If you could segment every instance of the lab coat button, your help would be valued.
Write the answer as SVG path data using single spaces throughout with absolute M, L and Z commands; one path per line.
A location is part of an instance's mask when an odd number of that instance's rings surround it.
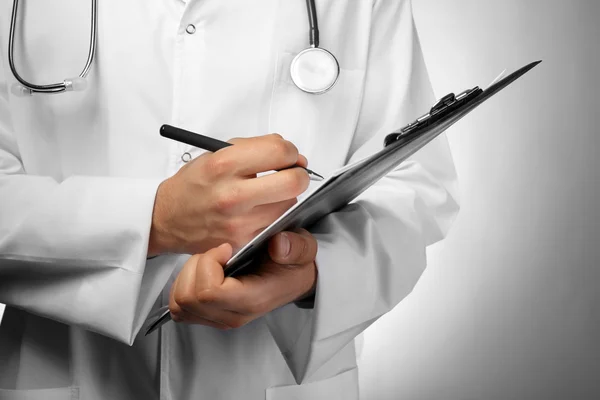
M 190 161 L 191 159 L 192 158 L 190 153 L 188 152 L 186 152 L 182 154 L 181 159 L 184 163 L 186 163 Z
M 186 28 L 186 32 L 191 35 L 192 33 L 193 35 L 196 31 L 196 27 L 193 24 L 189 24 Z

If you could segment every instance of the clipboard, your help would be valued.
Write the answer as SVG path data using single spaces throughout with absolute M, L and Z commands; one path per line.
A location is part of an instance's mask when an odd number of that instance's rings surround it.
M 535 61 L 504 77 L 499 76 L 485 91 L 478 87 L 466 90 L 457 95 L 450 93 L 435 103 L 427 113 L 400 129 L 386 136 L 382 150 L 366 158 L 335 172 L 309 195 L 295 205 L 232 256 L 225 266 L 224 274 L 227 278 L 250 273 L 258 266 L 260 259 L 259 255 L 263 252 L 270 238 L 279 232 L 299 228 L 308 228 L 323 217 L 344 207 L 372 185 L 477 107 L 524 75 L 542 61 Z M 168 307 L 162 307 L 147 320 L 146 335 L 152 332 L 170 319 Z
M 542 61 L 536 61 L 495 82 L 485 90 L 476 87 L 455 95 L 451 93 L 443 97 L 425 114 L 396 132 L 390 134 L 385 138 L 384 147 L 381 151 L 335 173 L 324 181 L 315 191 L 294 206 L 242 248 L 225 265 L 225 276 L 235 276 L 250 272 L 255 266 L 253 262 L 257 254 L 262 251 L 271 237 L 282 231 L 298 228 L 307 228 L 325 216 L 344 207 L 369 187 L 399 165 L 417 151 L 491 97 L 515 81 Z

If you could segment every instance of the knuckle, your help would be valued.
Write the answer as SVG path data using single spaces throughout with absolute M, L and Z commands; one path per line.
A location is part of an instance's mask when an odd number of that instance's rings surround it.
M 212 304 L 216 302 L 218 298 L 218 294 L 214 290 L 209 288 L 210 289 L 205 289 L 196 293 L 196 302 L 197 302 L 204 305 L 208 305 Z
M 216 195 L 215 202 L 215 206 L 218 211 L 224 212 L 228 212 L 235 208 L 240 202 L 241 196 L 239 190 L 234 187 L 222 191 Z
M 221 154 L 214 154 L 210 156 L 212 157 L 207 157 L 205 166 L 208 170 L 210 175 L 214 176 L 219 177 L 225 174 L 233 168 L 233 163 L 229 158 L 225 157 Z
M 298 158 L 299 152 L 298 148 L 291 142 L 289 141 L 284 141 L 285 145 L 285 149 L 284 151 L 287 157 L 288 157 L 294 161 L 292 162 L 296 162 Z
M 294 144 L 286 140 L 275 140 L 272 145 L 271 154 L 275 154 L 281 157 L 282 161 L 286 163 L 286 164 L 290 164 L 296 162 L 298 155 L 298 150 Z
M 181 311 L 183 310 L 177 310 L 175 311 L 171 310 L 171 319 L 175 322 L 181 322 L 185 321 L 184 315 L 186 315 Z
M 175 303 L 181 307 L 183 309 L 191 306 L 195 303 L 195 299 L 191 296 L 185 293 L 175 293 L 174 296 Z
M 282 158 L 285 154 L 287 150 L 287 146 L 285 140 L 273 140 L 270 144 L 269 142 L 270 148 L 270 154 L 282 156 Z
M 275 139 L 283 140 L 284 139 L 282 135 L 278 133 L 273 133 L 269 135 L 271 137 Z
M 176 322 L 183 319 L 183 315 L 184 313 L 183 311 L 178 305 L 172 297 L 169 303 L 169 311 L 171 315 L 171 318 Z

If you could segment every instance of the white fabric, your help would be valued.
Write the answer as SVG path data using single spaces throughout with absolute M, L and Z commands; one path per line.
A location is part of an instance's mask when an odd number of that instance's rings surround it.
M 444 237 L 457 211 L 455 173 L 445 137 L 441 137 L 362 195 L 357 202 L 317 224 L 312 230 L 319 242 L 317 261 L 319 272 L 315 310 L 302 310 L 290 304 L 238 330 L 223 332 L 200 326 L 169 324 L 147 339 L 137 334 L 148 312 L 166 303 L 171 281 L 187 256 L 163 256 L 146 261 L 151 212 L 158 183 L 181 168 L 183 152 L 198 156 L 200 151 L 159 137 L 158 128 L 166 122 L 222 139 L 278 132 L 295 143 L 310 162 L 310 168 L 323 174 L 380 149 L 385 135 L 420 115 L 434 101 L 414 28 L 410 0 L 317 1 L 322 46 L 336 55 L 342 71 L 334 89 L 318 97 L 298 90 L 290 79 L 290 60 L 308 45 L 308 28 L 305 3 L 280 0 L 251 1 L 99 1 L 98 50 L 86 91 L 52 96 L 14 97 L 9 90 L 15 82 L 6 60 L 11 1 L 0 4 L 0 300 L 8 305 L 0 330 L 0 399 L 255 399 L 350 399 L 358 397 L 354 337 L 409 294 L 425 266 L 425 246 Z M 37 83 L 55 82 L 78 73 L 88 52 L 89 2 L 49 1 L 22 2 L 15 61 L 23 77 Z M 194 34 L 185 33 L 189 23 L 197 28 Z

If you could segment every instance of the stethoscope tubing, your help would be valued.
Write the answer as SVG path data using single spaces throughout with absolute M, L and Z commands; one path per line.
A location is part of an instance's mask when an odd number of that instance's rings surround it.
M 11 18 L 9 35 L 8 56 L 9 66 L 13 75 L 25 91 L 25 93 L 34 94 L 32 93 L 57 94 L 75 89 L 74 82 L 77 79 L 66 79 L 62 82 L 43 85 L 32 83 L 23 78 L 19 73 L 15 64 L 14 55 L 15 40 L 18 17 L 19 0 L 13 0 L 13 5 Z M 79 75 L 79 79 L 85 79 L 89 72 L 96 52 L 97 38 L 97 0 L 92 1 L 89 47 L 87 59 L 84 67 L 82 71 Z M 319 31 L 315 0 L 306 0 L 309 28 L 309 40 L 310 48 L 315 49 L 319 49 Z M 293 76 L 294 83 L 302 90 L 308 93 L 319 94 L 327 92 L 335 83 L 339 74 L 339 65 L 336 58 L 330 52 L 326 52 L 334 59 L 338 68 L 337 73 L 331 84 L 324 88 L 308 89 L 302 87 Z
M 30 82 L 21 77 L 15 65 L 14 58 L 15 35 L 18 15 L 19 0 L 13 0 L 13 5 L 12 12 L 9 35 L 8 58 L 10 68 L 16 80 L 26 89 L 33 93 L 41 93 L 52 94 L 61 93 L 69 89 L 69 82 L 65 80 L 61 83 L 57 83 L 44 85 L 38 85 Z M 88 74 L 91 68 L 96 51 L 97 33 L 97 0 L 92 0 L 90 39 L 87 61 L 82 71 L 79 75 L 80 78 L 85 78 Z
M 309 41 L 310 47 L 314 48 L 319 47 L 319 31 L 317 14 L 316 10 L 315 1 L 313 0 L 306 0 L 309 23 Z

